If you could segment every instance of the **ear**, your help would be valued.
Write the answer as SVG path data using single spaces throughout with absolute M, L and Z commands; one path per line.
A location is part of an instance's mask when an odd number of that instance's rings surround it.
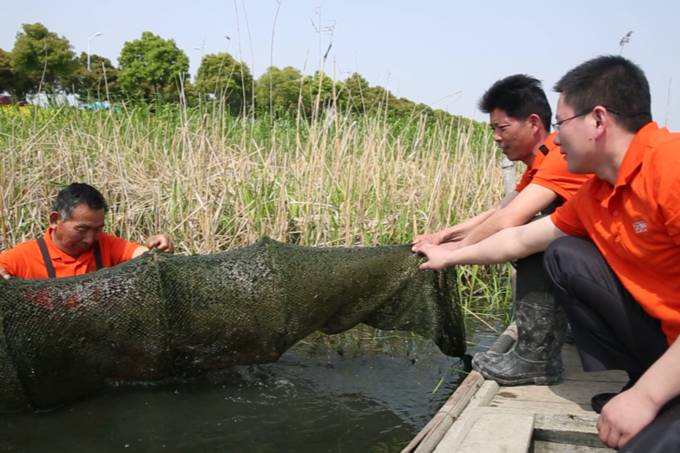
M 606 130 L 612 126 L 612 117 L 604 106 L 599 105 L 594 107 L 592 113 L 592 119 L 594 123 L 595 128 L 595 132 L 596 138 L 604 134 Z
M 49 217 L 49 226 L 55 228 L 59 220 L 61 220 L 61 216 L 59 212 L 57 211 L 51 211 Z
M 531 113 L 527 119 L 527 120 L 533 128 L 539 129 L 544 128 L 543 122 L 539 116 L 538 114 L 532 113 L 532 115 Z

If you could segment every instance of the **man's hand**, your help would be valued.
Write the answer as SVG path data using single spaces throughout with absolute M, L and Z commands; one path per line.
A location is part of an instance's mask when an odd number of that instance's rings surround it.
M 599 436 L 603 443 L 612 448 L 621 448 L 633 437 L 637 434 L 655 418 L 659 409 L 658 405 L 647 396 L 633 387 L 610 400 L 603 408 L 597 422 Z
M 157 249 L 164 252 L 170 253 L 174 253 L 174 246 L 172 242 L 169 237 L 164 234 L 158 234 L 149 237 L 146 241 L 145 246 L 149 249 Z
M 446 259 L 450 252 L 445 245 L 435 245 L 427 243 L 419 245 L 414 245 L 413 250 L 416 252 L 424 254 L 429 260 L 419 265 L 420 269 L 427 270 L 442 269 L 449 266 L 449 264 Z
M 415 253 L 415 247 L 425 244 L 438 245 L 447 240 L 443 230 L 441 231 L 427 234 L 417 235 L 414 240 L 412 249 Z
M 11 277 L 11 275 L 2 267 L 0 267 L 0 277 L 2 277 L 4 279 L 10 279 Z

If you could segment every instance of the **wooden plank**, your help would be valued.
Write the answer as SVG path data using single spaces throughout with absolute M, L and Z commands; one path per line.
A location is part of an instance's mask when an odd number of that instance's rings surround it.
M 518 415 L 499 412 L 482 415 L 478 417 L 470 430 L 464 438 L 461 445 L 456 451 L 463 453 L 477 453 L 481 452 L 490 453 L 526 453 L 530 449 L 535 417 L 531 415 Z
M 484 378 L 477 371 L 471 371 L 470 373 L 436 414 L 402 451 L 402 453 L 429 453 L 433 451 L 449 429 L 471 400 L 484 382 Z M 502 353 L 511 347 L 517 336 L 516 326 L 512 322 L 494 343 L 490 349 Z
M 592 412 L 584 412 L 567 415 L 559 411 L 553 414 L 535 414 L 525 406 L 507 408 L 489 407 L 470 408 L 465 411 L 437 447 L 435 453 L 453 452 L 458 451 L 470 431 L 476 427 L 481 430 L 484 423 L 488 422 L 490 416 L 518 417 L 527 416 L 533 416 L 533 441 L 560 443 L 575 446 L 605 448 L 597 436 L 596 423 L 597 415 Z M 499 430 L 494 426 L 488 425 L 485 430 L 489 442 L 494 442 L 491 438 L 499 437 Z M 478 451 L 487 451 L 484 447 Z
M 493 399 L 500 388 L 498 384 L 494 381 L 485 380 L 482 385 L 475 394 L 469 403 L 466 409 L 471 408 L 479 407 L 488 406 Z
M 434 450 L 451 426 L 484 382 L 484 378 L 477 371 L 471 371 L 470 373 L 457 389 L 452 396 L 431 420 L 432 426 L 417 446 L 415 453 L 428 453 Z
M 620 383 L 603 382 L 595 381 L 580 382 L 576 381 L 570 381 L 558 385 L 548 386 L 528 386 L 500 387 L 490 405 L 502 406 L 508 400 L 518 401 L 570 403 L 579 405 L 584 410 L 591 410 L 590 405 L 590 399 L 594 394 L 606 392 L 615 392 L 620 390 Z
M 557 415 L 535 414 L 535 420 L 534 439 L 544 441 L 577 445 L 582 445 L 601 448 L 606 447 L 599 439 L 596 426 L 597 414 L 592 412 L 585 415 Z
M 490 407 L 499 410 L 507 410 L 524 411 L 524 413 L 545 414 L 558 414 L 585 415 L 593 412 L 589 410 L 586 410 L 580 405 L 568 402 L 567 403 L 555 402 L 511 400 L 507 400 L 501 405 L 491 403 Z
M 416 450 L 403 450 L 408 452 L 439 453 L 454 451 L 516 451 L 503 449 L 509 446 L 495 441 L 506 437 L 499 432 L 504 428 L 498 427 L 501 421 L 509 426 L 515 418 L 521 426 L 517 427 L 517 433 L 523 433 L 529 416 L 533 422 L 533 447 L 529 447 L 521 443 L 511 448 L 522 451 L 532 448 L 536 451 L 555 452 L 567 451 L 600 453 L 609 450 L 599 440 L 595 426 L 596 416 L 590 409 L 590 397 L 596 393 L 618 391 L 628 378 L 623 371 L 610 371 L 587 373 L 582 370 L 579 356 L 574 346 L 566 345 L 562 353 L 565 370 L 562 383 L 551 386 L 533 386 L 499 387 L 494 381 L 486 381 L 475 371 L 475 385 L 462 385 L 450 399 L 457 399 L 459 403 L 445 404 L 432 421 L 438 422 L 420 440 Z M 526 435 L 522 434 L 518 437 L 524 439 Z M 502 343 L 508 344 L 507 337 Z
M 601 448 L 586 446 L 581 446 L 541 441 L 533 441 L 533 452 L 536 453 L 610 453 L 616 451 L 608 448 Z
M 461 443 L 463 438 L 471 428 L 476 416 L 470 414 L 474 412 L 476 408 L 489 406 L 488 405 L 499 388 L 498 384 L 494 381 L 485 380 L 474 396 L 457 419 L 447 431 L 442 439 L 435 448 L 434 453 L 440 453 L 452 451 L 458 448 Z

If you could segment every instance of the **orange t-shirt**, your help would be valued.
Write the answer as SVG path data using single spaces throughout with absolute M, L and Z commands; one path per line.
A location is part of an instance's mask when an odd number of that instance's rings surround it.
M 680 333 L 680 133 L 671 133 L 652 122 L 645 126 L 637 133 L 627 149 L 614 186 L 596 177 L 587 182 L 578 193 L 551 216 L 553 223 L 564 233 L 575 236 L 589 236 L 624 286 L 649 315 L 661 321 L 661 327 L 670 345 Z
M 549 189 L 565 200 L 570 199 L 586 181 L 592 177 L 592 174 L 577 174 L 569 172 L 567 166 L 567 162 L 560 152 L 559 146 L 554 143 L 556 133 L 552 133 L 545 141 L 543 145 L 547 151 L 546 153 L 540 152 L 536 153 L 533 161 L 523 174 L 515 189 L 519 193 L 531 183 L 540 185 Z
M 0 265 L 12 276 L 31 279 L 42 278 L 48 278 L 47 270 L 37 240 L 28 240 L 0 254 Z M 69 255 L 59 249 L 51 239 L 50 229 L 48 229 L 43 237 L 55 271 L 56 277 L 68 277 L 85 274 L 96 270 L 96 260 L 92 249 L 85 252 L 76 258 Z M 140 245 L 106 233 L 101 233 L 98 238 L 103 267 L 111 267 L 131 259 L 134 252 Z

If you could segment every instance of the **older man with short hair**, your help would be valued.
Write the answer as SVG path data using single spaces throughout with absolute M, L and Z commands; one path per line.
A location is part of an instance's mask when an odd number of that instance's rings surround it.
M 0 275 L 5 278 L 15 277 L 32 279 L 39 278 L 54 278 L 67 277 L 85 274 L 106 267 L 111 267 L 136 257 L 152 248 L 168 252 L 173 252 L 173 243 L 164 233 L 150 236 L 144 245 L 132 242 L 104 232 L 105 217 L 108 207 L 104 198 L 98 190 L 88 184 L 73 183 L 61 190 L 55 200 L 49 218 L 49 226 L 44 235 L 37 239 L 26 241 L 0 254 Z

